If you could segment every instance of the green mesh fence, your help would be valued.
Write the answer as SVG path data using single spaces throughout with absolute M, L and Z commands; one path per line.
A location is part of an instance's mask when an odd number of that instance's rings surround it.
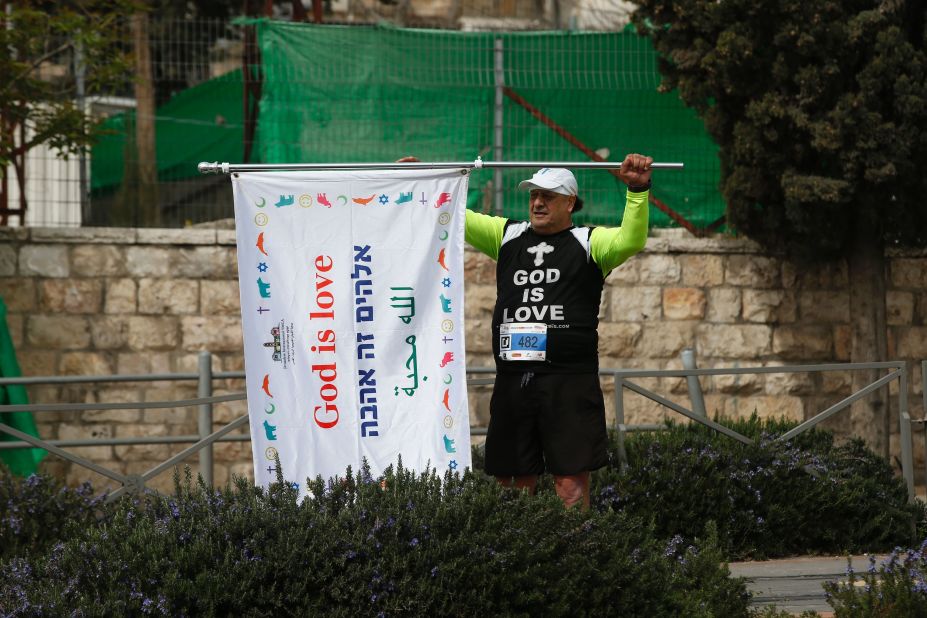
M 255 151 L 260 161 L 279 163 L 320 162 L 384 162 L 412 154 L 426 161 L 494 160 L 494 107 L 497 95 L 496 70 L 499 66 L 508 95 L 502 96 L 502 161 L 589 161 L 581 149 L 610 152 L 609 160 L 620 161 L 627 152 L 647 153 L 659 161 L 683 161 L 684 171 L 658 171 L 653 195 L 697 227 L 707 226 L 722 216 L 725 208 L 716 188 L 719 175 L 716 148 L 697 117 L 672 94 L 659 94 L 655 53 L 647 40 L 632 33 L 471 33 L 432 30 L 300 24 L 266 21 L 256 21 L 262 57 L 263 83 Z M 612 224 L 619 218 L 624 199 L 623 185 L 606 170 L 577 171 L 580 193 L 587 205 L 578 219 L 592 224 Z M 533 170 L 515 170 L 503 171 L 503 214 L 519 219 L 527 216 L 527 196 L 515 186 Z M 473 171 L 469 207 L 493 212 L 493 169 Z M 677 225 L 661 211 L 652 208 L 652 225 L 666 227 Z

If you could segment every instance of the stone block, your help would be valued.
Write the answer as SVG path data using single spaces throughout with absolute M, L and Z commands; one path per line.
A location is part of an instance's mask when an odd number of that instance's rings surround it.
M 187 315 L 197 313 L 199 302 L 199 286 L 197 281 L 181 279 L 155 279 L 143 278 L 138 281 L 138 300 L 139 314 L 156 314 Z
M 171 276 L 195 279 L 229 279 L 234 273 L 233 266 L 236 262 L 236 253 L 231 247 L 205 246 L 171 251 L 169 260 Z
M 803 290 L 799 295 L 799 305 L 801 321 L 805 323 L 825 323 L 829 324 L 840 323 L 848 323 L 850 318 L 849 311 L 849 292 L 841 291 L 817 290 Z
M 54 376 L 57 372 L 58 352 L 45 350 L 38 350 L 25 346 L 18 350 L 17 354 L 22 374 L 28 376 Z M 30 392 L 30 401 L 35 401 L 35 396 Z
M 919 326 L 911 327 L 899 327 L 895 329 L 896 337 L 896 344 L 897 356 L 906 359 L 923 360 L 927 359 L 927 327 Z
M 808 372 L 790 372 L 788 373 L 775 373 L 765 374 L 765 392 L 769 395 L 810 395 L 815 393 L 815 382 L 814 375 Z M 780 366 L 784 364 L 779 362 L 771 362 L 766 365 L 770 367 Z
M 128 347 L 132 350 L 140 351 L 151 350 L 169 350 L 176 349 L 180 343 L 180 339 L 178 319 L 172 316 L 152 317 L 131 316 L 127 319 L 129 324 Z
M 840 325 L 833 328 L 834 346 L 834 360 L 838 362 L 848 362 L 851 357 L 852 335 L 852 328 L 847 325 Z
M 108 439 L 113 437 L 112 426 L 104 424 L 94 424 L 78 422 L 71 422 L 58 424 L 57 438 L 61 440 L 75 440 Z M 106 461 L 112 459 L 113 453 L 113 447 L 108 445 L 100 445 L 102 446 L 62 447 L 66 450 L 71 451 L 80 456 L 95 462 Z
M 21 348 L 24 340 L 24 329 L 25 319 L 23 315 L 17 314 L 12 314 L 8 313 L 6 316 L 6 322 L 14 349 Z
M 756 359 L 769 353 L 771 349 L 772 337 L 772 329 L 765 325 L 727 325 L 701 324 L 697 329 L 697 354 L 701 358 L 746 359 Z
M 3 243 L 0 247 L 0 277 L 7 277 L 16 275 L 17 269 L 17 256 L 16 249 L 12 246 Z
M 472 317 L 481 317 L 491 319 L 497 298 L 495 286 L 476 284 L 478 285 L 468 285 L 466 289 L 466 315 Z
M 75 350 L 88 347 L 91 341 L 89 322 L 86 318 L 77 316 L 32 315 L 28 319 L 26 329 L 26 338 L 28 345 L 39 348 L 55 350 Z
M 122 461 L 134 461 L 141 459 L 166 460 L 172 455 L 172 444 L 134 444 L 132 445 L 115 445 L 114 449 L 116 458 Z M 115 433 L 117 438 L 144 437 L 161 437 L 170 435 L 166 424 L 160 424 L 144 423 L 140 424 L 120 424 L 115 427 Z
M 924 290 L 927 286 L 927 258 L 895 258 L 890 261 L 891 282 L 894 287 L 904 289 L 909 289 L 917 291 Z
M 834 358 L 833 327 L 825 326 L 777 326 L 773 335 L 773 352 L 786 359 L 798 362 L 805 362 L 813 360 L 829 360 Z
M 664 406 L 650 399 L 636 393 L 626 391 L 624 398 L 625 425 L 657 424 L 664 424 L 670 414 L 674 419 L 677 415 Z M 614 408 L 606 408 L 610 410 Z
M 637 356 L 646 356 L 660 358 L 669 358 L 678 356 L 685 347 L 695 347 L 697 322 L 675 322 L 665 323 L 644 323 L 642 333 L 637 345 Z
M 490 419 L 490 409 L 491 391 L 487 388 L 472 387 L 468 393 L 469 415 L 469 420 L 471 427 L 487 427 Z M 479 391 L 475 390 L 479 388 Z
M 629 358 L 634 355 L 636 345 L 640 338 L 642 328 L 640 324 L 632 322 L 600 322 L 598 326 L 598 349 L 600 357 L 608 357 Z
M 473 320 L 465 320 L 466 330 L 466 349 L 468 354 L 472 353 L 483 353 L 492 354 L 492 343 L 491 318 Z M 452 338 L 453 333 L 447 335 Z
M 233 229 L 216 229 L 216 244 L 223 246 L 236 246 L 237 244 L 236 231 Z
M 95 314 L 101 311 L 103 299 L 103 285 L 100 280 L 90 279 L 72 279 L 49 279 L 41 281 L 39 287 L 39 310 L 48 313 L 84 313 Z
M 754 288 L 775 288 L 779 286 L 781 281 L 780 270 L 780 263 L 778 259 L 753 255 L 732 255 L 727 258 L 725 274 L 725 282 L 730 285 Z
M 472 284 L 481 285 L 490 285 L 495 287 L 496 281 L 496 263 L 489 257 L 477 251 L 467 247 L 464 253 L 464 261 L 465 279 L 468 285 Z
M 90 324 L 91 334 L 93 345 L 97 350 L 114 350 L 122 348 L 128 343 L 129 325 L 129 319 L 125 316 L 97 316 L 91 319 Z
M 755 412 L 759 419 L 775 419 L 784 418 L 788 420 L 800 422 L 804 419 L 804 405 L 801 398 L 784 396 L 761 396 L 739 397 L 735 396 L 728 398 L 725 404 L 724 413 L 726 417 L 734 419 L 741 418 L 748 418 Z
M 86 422 L 106 422 L 112 424 L 134 424 L 139 422 L 141 415 L 141 410 L 127 408 L 123 409 L 92 410 L 83 412 L 81 418 Z M 129 404 L 140 401 L 142 397 L 139 389 L 130 387 L 121 386 L 112 388 L 108 388 L 99 392 L 97 397 L 99 401 L 109 403 L 125 403 Z
M 823 393 L 840 395 L 842 397 L 851 395 L 852 389 L 852 385 L 851 372 L 847 371 L 829 371 L 821 373 L 821 390 Z
M 798 261 L 795 265 L 798 288 L 805 290 L 841 289 L 846 287 L 849 281 L 846 260 L 841 259 L 836 261 L 803 263 Z
M 37 297 L 35 280 L 31 278 L 15 277 L 17 278 L 0 278 L 0 297 L 10 312 L 34 312 L 37 306 Z
M 636 283 L 640 282 L 640 268 L 639 261 L 632 258 L 617 267 L 610 272 L 606 280 L 606 286 L 613 285 L 619 285 L 629 283 Z
M 177 276 L 177 273 L 170 271 L 170 259 L 171 251 L 165 248 L 145 246 L 130 246 L 126 252 L 126 268 L 129 275 L 135 277 L 158 277 Z
M 701 319 L 705 316 L 706 304 L 707 303 L 705 293 L 699 288 L 663 288 L 663 314 L 666 319 L 675 320 Z
M 125 251 L 123 247 L 107 245 L 78 245 L 70 250 L 71 268 L 73 276 L 92 277 L 121 277 L 127 275 Z
M 763 382 L 762 377 L 758 374 L 726 374 L 711 376 L 712 390 L 727 395 L 733 394 L 743 396 L 758 393 L 763 390 Z
M 678 259 L 681 266 L 681 283 L 686 286 L 701 287 L 712 287 L 721 285 L 724 281 L 724 259 L 721 255 L 701 254 L 680 255 Z
M 915 324 L 927 325 L 927 292 L 916 295 L 915 302 Z
M 248 413 L 247 401 L 232 401 L 220 403 L 213 406 L 213 417 L 214 423 L 220 427 L 225 425 Z M 221 393 L 225 395 L 230 393 Z M 216 395 L 220 394 L 217 391 Z
M 200 312 L 208 315 L 240 315 L 241 311 L 239 285 L 236 279 L 212 281 L 206 280 L 200 282 Z M 471 288 L 468 287 L 467 301 L 469 314 L 470 293 Z
M 783 261 L 781 268 L 781 287 L 784 289 L 792 289 L 797 286 L 798 278 L 798 270 L 794 262 L 788 261 Z
M 180 324 L 183 350 L 188 351 L 206 350 L 213 352 L 239 352 L 242 348 L 242 332 L 240 319 L 232 316 L 191 317 L 183 316 Z
M 213 448 L 213 456 L 214 466 L 218 463 L 224 463 L 241 464 L 247 462 L 246 464 L 250 469 L 251 465 L 251 445 L 250 441 L 217 443 Z M 196 472 L 199 472 L 199 458 L 194 459 L 197 463 Z
M 19 272 L 20 276 L 68 277 L 70 273 L 67 248 L 63 246 L 49 245 L 27 245 L 21 247 L 18 260 Z
M 113 366 L 110 359 L 106 354 L 98 352 L 67 352 L 62 354 L 59 363 L 59 374 L 64 375 L 113 375 Z
M 706 321 L 714 323 L 732 323 L 737 321 L 740 316 L 743 301 L 741 290 L 736 288 L 713 288 L 708 290 L 707 295 L 707 300 Z
M 137 308 L 137 284 L 135 280 L 131 279 L 110 279 L 105 282 L 104 301 L 104 312 L 107 314 L 132 314 L 136 312 Z
M 794 322 L 796 318 L 796 301 L 793 292 L 781 290 L 768 290 L 746 289 L 743 292 L 743 317 L 746 321 L 758 323 L 787 323 Z
M 915 302 L 915 297 L 913 293 L 901 291 L 888 291 L 886 295 L 886 320 L 888 325 L 913 325 Z
M 637 321 L 654 320 L 661 318 L 662 290 L 658 287 L 647 287 L 635 286 L 631 287 L 619 286 L 614 286 L 611 290 L 608 301 L 608 309 L 606 313 L 610 321 Z
M 681 267 L 676 257 L 671 255 L 647 253 L 643 253 L 633 258 L 638 264 L 640 284 L 649 285 L 661 285 L 677 283 L 680 279 L 681 273 Z

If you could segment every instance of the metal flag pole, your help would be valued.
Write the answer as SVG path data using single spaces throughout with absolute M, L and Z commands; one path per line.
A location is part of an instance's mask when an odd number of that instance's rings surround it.
M 264 164 L 236 164 L 212 162 L 202 162 L 198 164 L 198 171 L 202 174 L 227 174 L 241 172 L 335 170 L 409 169 L 512 168 L 538 168 L 551 167 L 581 169 L 621 169 L 621 162 L 531 161 L 477 161 L 446 162 L 332 163 Z M 651 169 L 684 169 L 684 164 L 680 162 L 665 163 L 655 162 L 651 164 Z

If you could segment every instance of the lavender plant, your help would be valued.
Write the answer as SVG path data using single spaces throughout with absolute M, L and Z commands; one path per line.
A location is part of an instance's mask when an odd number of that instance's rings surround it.
M 742 581 L 729 579 L 711 529 L 702 539 L 660 541 L 646 523 L 622 513 L 566 510 L 553 495 L 533 497 L 519 491 L 503 489 L 481 474 L 450 475 L 416 474 L 400 467 L 375 480 L 365 469 L 342 479 L 309 483 L 310 497 L 299 501 L 296 489 L 281 482 L 266 492 L 243 481 L 220 492 L 185 480 L 171 498 L 149 497 L 137 504 L 123 502 L 105 522 L 59 544 L 46 555 L 14 559 L 0 567 L 0 608 L 15 615 L 91 614 L 96 615 L 324 615 L 328 616 L 429 615 L 473 616 L 495 615 L 748 616 L 748 596 Z

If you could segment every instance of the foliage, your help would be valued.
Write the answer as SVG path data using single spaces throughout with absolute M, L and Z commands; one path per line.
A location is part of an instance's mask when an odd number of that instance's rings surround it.
M 479 472 L 456 476 L 417 475 L 399 467 L 377 481 L 366 470 L 339 481 L 310 483 L 310 497 L 300 501 L 295 488 L 279 483 L 266 492 L 241 480 L 235 488 L 218 491 L 191 484 L 188 476 L 173 498 L 148 497 L 142 502 L 123 501 L 108 520 L 58 544 L 44 557 L 15 558 L 0 566 L 0 607 L 18 615 L 92 614 L 221 615 L 505 615 L 746 616 L 748 596 L 742 580 L 732 579 L 721 561 L 715 532 L 709 525 L 703 540 L 660 542 L 650 526 L 622 513 L 566 510 L 553 495 L 534 497 L 518 490 L 503 489 Z
M 15 556 L 39 555 L 56 543 L 71 536 L 81 529 L 94 524 L 102 506 L 101 500 L 93 495 L 93 489 L 88 482 L 76 488 L 68 488 L 53 478 L 46 475 L 34 474 L 27 477 L 15 476 L 0 464 L 0 562 Z
M 598 509 L 612 509 L 639 517 L 652 517 L 658 534 L 692 536 L 709 520 L 717 521 L 720 543 L 728 559 L 776 557 L 812 553 L 840 554 L 845 551 L 880 551 L 913 541 L 914 522 L 924 519 L 924 504 L 909 504 L 906 488 L 884 460 L 867 449 L 859 439 L 838 446 L 829 432 L 810 430 L 783 444 L 775 440 L 795 423 L 758 420 L 755 415 L 749 420 L 724 423 L 757 442 L 748 446 L 699 425 L 671 425 L 664 431 L 630 436 L 625 443 L 630 467 L 625 475 L 618 472 L 615 446 L 611 453 L 612 465 L 594 474 L 592 496 Z
M 639 33 L 649 35 L 663 58 L 660 65 L 665 90 L 677 88 L 680 97 L 703 117 L 707 129 L 718 144 L 722 170 L 721 189 L 728 206 L 728 223 L 768 246 L 818 254 L 832 254 L 852 249 L 854 220 L 879 233 L 881 242 L 927 245 L 927 211 L 922 204 L 927 178 L 921 171 L 927 163 L 927 41 L 925 4 L 911 0 L 884 2 L 873 0 L 830 1 L 826 0 L 635 0 L 639 7 L 633 18 Z
M 877 567 L 875 557 L 870 557 L 867 572 L 858 573 L 848 564 L 846 581 L 841 582 L 828 582 L 824 585 L 829 603 L 834 609 L 836 618 L 879 616 L 887 618 L 927 618 L 927 540 L 918 549 L 904 550 L 896 548 L 886 560 Z
M 129 73 L 127 57 L 116 46 L 114 23 L 130 4 L 129 0 L 68 0 L 54 3 L 10 2 L 8 11 L 0 16 L 0 169 L 38 144 L 48 144 L 64 156 L 86 150 L 93 141 L 96 124 L 76 103 L 77 87 L 73 71 L 77 49 L 81 52 L 86 75 L 85 92 L 87 96 L 107 92 L 127 79 Z M 25 142 L 17 144 L 19 126 L 27 130 Z

